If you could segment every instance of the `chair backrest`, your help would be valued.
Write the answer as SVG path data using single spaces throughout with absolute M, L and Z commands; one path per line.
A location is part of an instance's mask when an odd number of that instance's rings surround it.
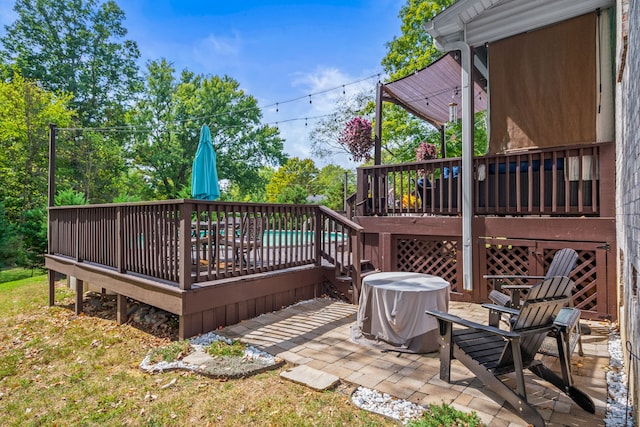
M 520 342 L 523 364 L 525 368 L 533 361 L 536 354 L 540 348 L 548 332 L 546 328 L 552 325 L 559 311 L 569 304 L 574 282 L 565 276 L 558 276 L 544 280 L 530 289 L 511 328 L 511 332 L 523 332 Z M 513 364 L 513 357 L 510 346 L 506 346 L 498 366 L 509 366 Z M 537 329 L 541 330 L 537 333 L 533 332 Z
M 577 262 L 578 256 L 577 252 L 570 248 L 565 248 L 557 251 L 545 275 L 545 278 L 550 278 L 558 276 L 564 276 L 569 277 Z
M 242 237 L 245 241 L 254 242 L 259 242 L 262 240 L 265 226 L 265 219 L 261 216 L 251 216 L 247 215 L 244 220 L 242 232 Z

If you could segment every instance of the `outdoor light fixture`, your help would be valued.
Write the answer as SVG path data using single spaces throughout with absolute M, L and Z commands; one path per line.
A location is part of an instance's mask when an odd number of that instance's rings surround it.
M 453 123 L 458 121 L 458 105 L 456 102 L 452 102 L 448 104 L 449 110 L 449 122 Z

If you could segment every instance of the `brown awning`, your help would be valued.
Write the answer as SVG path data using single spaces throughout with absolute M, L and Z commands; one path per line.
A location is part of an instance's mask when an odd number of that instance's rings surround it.
M 391 102 L 401 106 L 412 114 L 425 120 L 437 127 L 441 127 L 449 119 L 449 103 L 456 102 L 460 113 L 462 92 L 461 87 L 461 67 L 457 51 L 446 54 L 426 67 L 412 74 L 392 82 L 387 83 L 382 86 L 382 101 Z M 476 113 L 487 109 L 485 87 L 486 83 L 479 71 L 474 70 L 474 107 Z

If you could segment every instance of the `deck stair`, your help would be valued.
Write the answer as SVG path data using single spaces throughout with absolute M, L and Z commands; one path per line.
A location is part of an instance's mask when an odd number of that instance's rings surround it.
M 335 275 L 328 274 L 329 279 L 327 286 L 327 292 L 331 297 L 352 303 L 358 303 L 354 300 L 352 272 L 353 267 L 349 266 L 343 269 L 338 266 L 326 266 L 335 271 Z M 360 263 L 361 278 L 378 271 L 373 265 L 370 260 L 361 260 Z

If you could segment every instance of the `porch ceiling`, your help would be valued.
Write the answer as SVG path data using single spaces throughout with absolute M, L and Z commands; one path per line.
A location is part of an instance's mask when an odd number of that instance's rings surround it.
M 425 29 L 433 38 L 436 44 L 440 48 L 451 42 L 464 41 L 471 46 L 477 46 L 549 25 L 594 11 L 599 8 L 604 9 L 615 5 L 615 0 L 499 0 L 459 0 L 425 24 Z
M 452 52 L 444 55 L 428 66 L 412 74 L 392 82 L 384 84 L 382 88 L 382 100 L 400 105 L 411 113 L 427 121 L 438 128 L 448 121 L 450 103 L 455 102 L 459 107 L 462 103 L 461 76 L 461 68 L 457 53 Z M 477 77 L 474 83 L 474 106 L 475 112 L 482 111 L 487 108 L 486 99 L 486 82 L 480 72 L 476 71 L 475 76 Z

